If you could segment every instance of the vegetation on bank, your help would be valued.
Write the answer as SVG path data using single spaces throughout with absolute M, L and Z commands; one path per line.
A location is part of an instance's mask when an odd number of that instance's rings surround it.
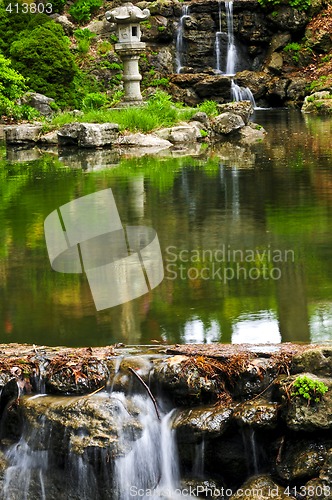
M 73 117 L 72 113 L 68 112 L 56 114 L 51 120 L 45 121 L 44 132 L 59 128 L 64 125 L 74 121 L 78 122 L 93 123 L 118 123 L 120 130 L 127 130 L 135 132 L 139 131 L 144 132 L 149 132 L 158 128 L 173 126 L 180 121 L 185 121 L 190 120 L 197 111 L 203 111 L 210 117 L 217 115 L 217 104 L 213 101 L 205 101 L 195 108 L 186 107 L 173 102 L 170 95 L 163 91 L 157 90 L 146 102 L 142 107 L 132 107 L 116 109 L 102 107 L 95 109 L 87 107 L 81 115 Z

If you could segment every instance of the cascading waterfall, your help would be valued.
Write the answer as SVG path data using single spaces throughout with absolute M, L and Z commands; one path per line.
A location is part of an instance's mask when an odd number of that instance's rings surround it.
M 218 73 L 221 73 L 221 38 L 223 34 L 221 30 L 221 0 L 218 0 L 218 11 L 219 29 L 216 33 L 215 38 L 215 44 L 216 64 L 216 68 L 215 68 Z
M 228 1 L 230 2 L 225 2 L 226 15 L 227 27 L 228 38 L 227 51 L 226 75 L 234 75 L 236 66 L 237 58 L 236 48 L 235 43 L 234 37 L 233 16 L 233 1 Z
M 189 5 L 182 5 L 182 12 L 177 29 L 176 42 L 176 72 L 179 74 L 184 65 L 185 46 L 184 35 L 183 37 L 185 25 L 186 18 L 187 20 L 189 16 Z
M 240 101 L 249 100 L 251 103 L 254 109 L 257 107 L 256 104 L 254 97 L 251 91 L 248 87 L 241 87 L 235 83 L 233 79 L 232 78 L 231 85 L 231 96 L 233 101 Z
M 128 500 L 131 496 L 143 499 L 162 499 L 175 500 L 184 498 L 180 490 L 180 475 L 175 433 L 171 426 L 174 409 L 168 412 L 160 411 L 160 421 L 151 399 L 146 393 L 129 395 L 122 392 L 112 391 L 111 393 L 103 392 L 90 397 L 99 408 L 98 399 L 111 408 L 111 433 L 116 428 L 116 440 L 115 447 L 100 448 L 96 445 L 92 455 L 88 447 L 81 452 L 72 450 L 72 443 L 76 442 L 76 436 L 84 442 L 85 437 L 89 438 L 87 431 L 78 429 L 75 437 L 71 432 L 60 435 L 57 429 L 43 416 L 30 426 L 28 422 L 19 441 L 11 446 L 6 453 L 8 464 L 5 474 L 3 491 L 5 500 L 32 500 L 36 498 L 47 500 L 56 496 L 62 500 L 69 498 L 76 500 Z M 46 396 L 41 403 L 44 411 L 48 404 L 52 408 L 52 397 Z

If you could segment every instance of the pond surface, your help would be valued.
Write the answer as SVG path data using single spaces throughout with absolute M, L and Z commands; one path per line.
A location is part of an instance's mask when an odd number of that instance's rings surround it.
M 178 155 L 120 159 L 115 152 L 64 152 L 58 157 L 50 152 L 40 156 L 39 151 L 1 151 L 0 175 L 0 341 L 73 346 L 99 346 L 117 342 L 132 344 L 148 344 L 152 341 L 179 342 L 270 342 L 291 341 L 314 342 L 329 341 L 332 333 L 332 175 L 331 120 L 306 116 L 294 111 L 278 110 L 256 111 L 255 121 L 267 128 L 268 136 L 263 142 L 250 147 L 224 143 L 211 152 L 203 148 L 191 158 Z M 159 286 L 135 300 L 97 312 L 85 274 L 64 274 L 51 270 L 44 235 L 44 220 L 48 214 L 69 201 L 111 187 L 123 225 L 143 225 L 154 228 L 158 235 L 164 262 L 165 278 Z

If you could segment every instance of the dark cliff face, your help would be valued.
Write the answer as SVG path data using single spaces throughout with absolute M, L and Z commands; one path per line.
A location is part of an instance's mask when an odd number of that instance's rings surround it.
M 287 104 L 300 105 L 303 101 L 307 84 L 313 79 L 309 73 L 303 75 L 302 70 L 314 62 L 317 55 L 308 44 L 306 30 L 310 20 L 323 8 L 319 1 L 308 10 L 298 10 L 286 4 L 263 6 L 256 0 L 236 0 L 232 5 L 233 46 L 236 54 L 232 73 L 240 73 L 240 85 L 252 87 L 255 98 L 268 105 L 282 105 Z M 227 58 L 230 42 L 230 25 L 225 2 L 213 0 L 194 0 L 190 2 L 183 2 L 168 0 L 159 0 L 152 2 L 145 1 L 137 3 L 141 7 L 148 7 L 151 12 L 151 18 L 142 27 L 143 39 L 147 44 L 147 60 L 153 67 L 159 77 L 168 77 L 172 73 L 217 75 L 227 73 Z M 191 80 L 186 77 L 180 82 L 172 78 L 169 89 L 175 98 L 190 104 L 198 103 L 203 98 L 187 83 Z M 208 97 L 221 102 L 229 101 L 229 87 L 224 95 L 220 92 L 216 95 L 207 88 Z M 264 75 L 264 90 L 259 83 Z M 142 72 L 148 72 L 149 65 L 145 68 L 143 63 Z M 205 79 L 201 77 L 201 86 Z M 145 82 L 149 85 L 149 77 Z

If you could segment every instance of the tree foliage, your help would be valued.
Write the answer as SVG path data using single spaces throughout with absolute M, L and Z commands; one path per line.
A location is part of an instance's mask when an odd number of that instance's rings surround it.
M 28 30 L 22 31 L 18 39 L 11 44 L 10 53 L 13 61 L 13 65 L 22 75 L 28 79 L 29 87 L 34 90 L 44 94 L 55 99 L 60 106 L 71 106 L 75 104 L 75 94 L 73 80 L 78 71 L 72 54 L 69 49 L 69 40 L 65 35 L 61 26 L 51 21 L 38 26 L 31 31 Z

